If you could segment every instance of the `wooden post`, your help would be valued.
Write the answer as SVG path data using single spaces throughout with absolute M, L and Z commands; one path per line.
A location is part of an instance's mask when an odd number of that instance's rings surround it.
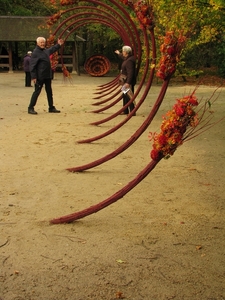
M 12 51 L 12 42 L 9 42 L 9 73 L 13 73 L 13 61 L 12 56 L 13 58 Z
M 76 67 L 77 75 L 80 76 L 79 61 L 78 45 L 78 42 L 76 40 L 76 35 L 75 38 L 75 44 L 74 42 L 75 46 L 75 55 L 76 59 L 75 57 L 76 61 L 75 59 Z
M 72 73 L 77 74 L 76 63 L 76 54 L 75 39 L 74 42 L 72 44 L 72 65 L 73 65 L 72 69 Z M 75 38 L 76 40 L 76 37 Z

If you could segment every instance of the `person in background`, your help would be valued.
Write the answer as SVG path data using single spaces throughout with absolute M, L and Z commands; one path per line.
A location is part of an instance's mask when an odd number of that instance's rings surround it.
M 28 51 L 26 55 L 24 57 L 23 62 L 23 66 L 25 74 L 25 87 L 30 87 L 32 86 L 31 83 L 30 65 L 30 61 L 32 52 L 30 51 Z
M 53 96 L 51 82 L 52 84 L 52 72 L 50 60 L 50 55 L 59 50 L 61 46 L 65 42 L 61 39 L 58 39 L 57 44 L 47 49 L 46 46 L 46 39 L 43 37 L 38 37 L 36 41 L 37 43 L 36 47 L 33 52 L 31 56 L 30 64 L 30 68 L 31 78 L 35 86 L 35 89 L 31 97 L 29 106 L 28 107 L 28 113 L 35 115 L 38 113 L 34 109 L 39 95 L 40 95 L 43 85 L 45 85 L 45 89 L 47 97 L 49 109 L 49 113 L 60 113 L 60 111 L 56 109 L 53 103 Z
M 123 86 L 126 90 L 127 89 L 129 88 L 134 94 L 134 87 L 136 83 L 136 62 L 135 58 L 132 53 L 132 48 L 129 46 L 123 46 L 122 49 L 122 53 L 117 50 L 114 52 L 117 53 L 121 58 L 121 54 L 122 54 L 123 59 L 121 67 L 121 76 L 123 77 L 124 83 L 123 81 Z M 133 110 L 135 106 L 133 102 L 124 110 L 123 114 L 128 114 Z M 130 98 L 127 93 L 123 94 L 123 106 L 124 106 L 129 102 Z

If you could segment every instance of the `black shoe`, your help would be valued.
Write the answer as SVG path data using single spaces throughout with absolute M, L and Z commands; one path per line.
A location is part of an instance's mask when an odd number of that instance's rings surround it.
M 60 110 L 58 110 L 54 107 L 50 108 L 49 109 L 49 113 L 60 113 Z
M 38 113 L 33 109 L 35 108 L 28 108 L 28 114 L 32 114 L 36 115 Z

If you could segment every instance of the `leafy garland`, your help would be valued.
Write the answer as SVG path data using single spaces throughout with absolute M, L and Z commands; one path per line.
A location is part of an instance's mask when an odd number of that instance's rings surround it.
M 47 21 L 47 25 L 50 26 L 51 26 L 56 23 L 61 16 L 61 11 L 57 13 L 56 13 L 50 17 Z

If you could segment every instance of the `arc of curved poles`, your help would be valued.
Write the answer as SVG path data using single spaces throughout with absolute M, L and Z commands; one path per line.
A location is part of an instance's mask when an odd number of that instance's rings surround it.
M 93 97 L 93 99 L 99 99 L 104 97 L 112 93 L 115 89 L 115 86 L 117 89 L 118 85 L 118 76 L 116 76 L 115 80 L 110 82 L 110 84 L 99 89 L 100 88 L 95 89 L 98 91 L 93 94 L 95 95 L 99 95 L 101 96 Z
M 136 35 L 135 35 L 138 41 L 137 43 L 133 40 L 133 42 L 132 42 L 134 46 L 137 44 L 138 48 L 138 52 L 141 53 L 141 45 L 140 40 L 137 29 L 133 21 L 130 17 L 130 16 L 124 8 L 124 7 L 119 4 L 115 1 L 111 0 L 110 2 L 114 4 L 125 16 L 125 18 L 119 13 L 113 7 L 106 4 L 97 0 L 86 0 L 86 2 L 93 3 L 99 6 L 101 6 L 105 8 L 117 16 L 117 18 L 121 20 L 122 24 L 124 24 L 124 26 L 125 32 L 129 32 L 126 35 L 132 38 L 134 37 L 131 28 L 133 29 Z M 83 10 L 85 9 L 90 10 L 89 13 L 92 14 L 93 10 L 95 10 L 108 15 L 106 11 L 101 9 L 97 7 L 90 6 L 86 6 L 82 5 L 82 6 L 75 7 L 65 10 L 60 14 L 62 15 L 70 12 L 76 10 Z M 55 29 L 55 33 L 69 20 L 67 17 L 66 21 L 64 21 Z M 115 17 L 113 20 L 115 24 L 119 24 L 119 23 Z M 73 18 L 78 16 L 74 15 L 70 17 Z M 134 48 L 134 51 L 136 51 L 136 48 Z
M 118 89 L 119 85 L 118 84 L 118 77 L 120 76 L 117 76 L 115 81 L 112 81 L 113 84 L 109 85 L 108 89 L 107 87 L 102 88 L 100 92 L 98 92 L 96 93 L 101 95 L 100 96 L 92 98 L 93 99 L 100 99 L 109 95 L 110 96 L 102 101 L 104 102 L 95 102 L 91 104 L 94 105 L 99 105 L 99 103 L 105 103 L 109 101 L 119 94 L 120 92 L 121 94 L 121 85 L 119 91 Z M 112 96 L 112 94 L 114 91 L 115 93 Z M 94 112 L 96 111 L 91 111 Z M 96 94 L 95 92 L 94 94 Z
M 110 82 L 114 84 L 112 84 L 107 87 L 102 88 L 100 92 L 93 93 L 96 94 L 100 95 L 100 96 L 92 98 L 95 99 L 99 99 L 107 96 L 112 94 L 112 92 L 114 92 L 118 87 L 118 81 L 112 81 Z M 110 95 L 109 100 L 112 99 L 112 95 L 111 97 Z M 115 77 L 118 78 L 118 77 L 119 76 Z M 93 102 L 92 105 L 94 105 Z M 106 98 L 105 100 L 107 100 Z
M 95 105 L 93 106 L 97 105 L 95 106 L 102 104 L 103 104 L 113 99 L 113 98 L 119 94 L 120 94 L 120 98 L 119 101 L 122 97 L 120 89 L 119 91 L 118 91 L 115 93 L 110 97 L 101 101 L 96 102 L 91 105 Z M 96 112 L 94 111 L 93 111 L 91 112 Z
M 97 110 L 91 111 L 93 113 L 97 113 L 102 112 L 112 107 L 119 102 L 122 98 L 121 92 L 119 89 L 118 94 L 119 94 L 121 95 L 108 105 L 103 107 L 104 108 L 101 108 Z M 90 123 L 90 125 L 94 125 L 96 124 Z M 107 100 L 108 102 L 108 99 Z
M 139 173 L 137 177 L 130 182 L 123 188 L 105 200 L 95 205 L 81 211 L 68 215 L 58 218 L 51 220 L 50 223 L 54 224 L 74 222 L 72 221 L 79 219 L 96 212 L 102 209 L 115 202 L 121 198 L 132 189 L 141 181 L 152 171 L 162 158 L 161 156 L 157 161 L 153 160 Z M 79 171 L 83 171 L 88 168 L 98 165 L 114 157 L 129 147 L 144 131 L 149 125 L 159 108 L 162 102 L 168 86 L 169 78 L 163 82 L 161 90 L 157 99 L 149 115 L 142 125 L 130 139 L 115 151 L 108 155 L 90 164 L 83 166 L 75 168 L 69 168 L 68 170 L 72 172 Z M 150 73 L 153 74 L 153 72 Z
M 118 84 L 117 80 L 118 76 L 116 78 L 105 85 L 101 87 L 97 87 L 96 89 L 97 91 L 92 94 L 96 95 L 94 94 L 102 95 L 99 97 L 103 97 L 107 95 L 109 90 L 110 90 L 110 93 L 117 84 L 118 86 Z M 95 99 L 94 97 L 93 99 Z
M 136 177 L 125 186 L 114 194 L 112 195 L 108 198 L 99 203 L 88 208 L 74 213 L 50 220 L 50 223 L 53 224 L 70 223 L 76 220 L 80 219 L 97 212 L 117 201 L 123 197 L 138 184 L 153 170 L 163 157 L 161 157 L 157 160 L 152 160 Z M 149 116 L 149 118 L 154 116 L 155 112 L 157 111 L 160 106 L 162 102 L 167 89 L 169 83 L 169 79 L 167 79 L 163 84 L 162 88 L 156 102 L 154 106 L 154 108 Z M 137 139 L 137 136 L 132 136 L 132 141 L 130 138 L 130 143 Z M 146 121 L 142 126 L 146 126 L 147 129 L 148 125 Z
M 132 38 L 132 42 L 129 44 L 133 44 L 135 53 L 136 51 L 135 45 L 136 46 L 137 44 L 137 52 L 138 58 L 137 73 L 139 69 L 141 62 L 141 58 L 142 52 L 141 43 L 138 31 L 133 21 L 128 13 L 124 8 L 124 7 L 117 3 L 117 2 L 113 0 L 109 1 L 116 6 L 125 16 L 125 18 L 120 15 L 114 8 L 102 2 L 95 0 L 87 0 L 86 2 L 97 4 L 97 5 L 102 6 L 107 9 L 119 18 L 126 28 L 125 31 L 130 33 L 128 35 L 126 34 L 126 39 L 128 38 L 127 37 Z M 66 10 L 61 13 L 62 15 L 77 9 L 82 9 L 86 7 L 84 6 L 74 7 Z M 60 24 L 56 29 L 53 35 L 56 35 L 57 33 L 61 28 L 68 20 L 66 20 Z M 85 8 L 89 9 L 93 10 L 93 7 L 86 6 L 88 7 Z M 116 19 L 115 20 L 114 18 L 113 23 L 117 22 L 116 24 L 119 24 L 118 23 Z M 124 42 L 128 44 L 130 43 L 125 41 L 125 37 L 123 37 Z M 132 31 L 130 31 L 130 27 L 131 27 L 135 34 L 134 35 Z M 70 25 L 69 27 L 68 25 L 67 30 L 70 29 Z M 105 13 L 105 11 L 101 10 L 101 12 Z M 134 36 L 136 37 L 136 41 L 135 42 Z M 61 56 L 61 61 L 62 59 L 62 54 Z M 120 32 L 121 36 L 122 32 Z M 72 17 L 76 17 L 76 14 L 75 16 Z M 101 19 L 100 22 L 101 24 Z
M 111 81 L 98 86 L 96 89 L 97 90 L 99 90 L 106 89 L 112 85 L 113 87 L 118 81 L 118 79 L 119 75 L 118 75 Z
M 150 162 L 136 177 L 125 186 L 114 194 L 112 195 L 108 198 L 101 202 L 86 209 L 67 215 L 57 218 L 51 220 L 50 223 L 53 224 L 70 223 L 76 220 L 80 219 L 97 212 L 117 201 L 123 197 L 131 190 L 137 185 L 153 170 L 163 157 L 162 157 L 156 161 L 154 160 L 150 161 Z
M 135 54 L 136 54 L 136 50 L 135 46 L 137 45 L 138 51 L 138 60 L 141 61 L 141 52 L 142 54 L 141 43 L 140 38 L 136 27 L 133 21 L 130 17 L 130 16 L 124 8 L 124 7 L 119 4 L 115 1 L 111 0 L 110 2 L 114 4 L 125 16 L 125 18 L 118 13 L 113 7 L 106 4 L 102 2 L 95 0 L 86 0 L 86 2 L 93 3 L 97 5 L 101 6 L 105 8 L 117 16 L 118 20 L 120 20 L 123 25 L 125 25 L 121 27 L 124 28 L 125 34 L 125 36 L 131 38 L 132 42 L 130 42 L 134 47 Z M 93 10 L 99 11 L 100 12 L 104 14 L 109 14 L 104 10 L 100 9 L 96 7 L 82 6 L 78 6 L 80 7 L 76 7 L 70 8 L 62 12 L 61 15 L 68 13 L 75 10 L 86 9 L 90 10 L 89 14 L 90 13 L 92 14 Z M 55 30 L 53 35 L 56 35 L 57 33 L 64 24 L 68 22 L 68 18 L 62 22 Z M 119 23 L 116 18 L 114 18 L 112 24 L 114 24 L 118 25 Z M 136 38 L 135 42 L 134 35 L 132 31 L 133 30 Z M 77 17 L 77 15 L 73 15 L 72 18 Z M 138 71 L 140 67 L 140 62 L 138 65 Z M 122 30 L 119 35 L 123 34 L 123 30 Z
M 87 139 L 79 141 L 77 142 L 79 143 L 87 143 L 95 141 L 104 137 L 116 131 L 117 130 L 126 123 L 139 108 L 144 101 L 151 87 L 155 68 L 151 68 L 150 75 L 148 78 L 145 89 L 141 98 L 132 112 L 121 122 L 109 130 L 99 135 L 92 138 Z M 146 58 L 147 56 L 144 73 L 142 77 L 142 79 L 135 93 L 133 98 L 124 106 L 115 113 L 108 117 L 99 121 L 97 121 L 90 124 L 92 125 L 99 125 L 107 121 L 108 121 L 117 116 L 127 107 L 131 104 L 139 93 L 145 81 L 149 68 L 149 45 L 148 38 L 146 30 L 144 30 L 144 37 L 146 48 Z M 155 40 L 154 36 L 154 32 L 153 29 L 150 33 L 152 44 L 153 61 L 155 62 L 156 52 Z
M 114 26 L 110 23 L 114 20 L 110 18 L 108 19 L 110 20 L 109 22 L 101 19 L 90 17 L 92 18 L 79 19 L 72 23 L 72 24 L 70 23 L 63 31 L 60 35 L 60 37 L 65 33 L 67 32 L 67 34 L 65 38 L 65 42 L 69 36 L 79 27 L 90 22 L 91 24 L 94 20 L 95 21 L 98 23 L 100 22 L 110 27 L 116 31 L 119 35 L 122 31 L 123 33 L 123 29 L 118 26 Z M 72 28 L 74 29 L 70 30 L 71 26 L 77 23 L 79 22 L 79 24 Z M 116 82 L 116 80 L 114 80 L 114 84 L 112 80 L 111 86 L 112 84 L 112 86 L 117 84 L 118 85 Z M 67 18 L 64 22 L 68 21 L 68 19 Z M 98 15 L 97 13 L 96 15 L 100 17 L 99 13 Z M 69 33 L 68 34 L 68 29 L 70 29 Z M 62 54 L 61 56 L 61 61 L 62 59 Z M 71 19 L 72 17 L 68 18 Z M 125 41 L 128 43 L 130 42 Z M 124 37 L 123 37 L 124 39 L 126 38 Z M 124 34 L 125 36 L 125 31 Z M 62 63 L 63 65 L 63 60 Z M 109 101 L 111 98 L 110 96 L 110 98 Z M 93 13 L 92 14 L 93 16 Z
M 67 31 L 68 31 L 69 28 L 71 28 L 71 23 L 64 29 L 63 33 L 60 34 L 62 35 Z M 73 16 L 71 16 L 65 20 L 64 21 L 61 25 L 61 26 L 66 23 L 68 23 L 68 19 L 69 20 L 73 19 Z M 77 27 L 76 27 L 74 28 L 73 28 L 72 32 L 70 31 L 68 35 L 67 33 L 67 37 L 74 31 L 75 31 Z M 86 24 L 88 19 L 89 21 L 89 18 L 85 18 L 85 22 Z M 94 18 L 90 18 L 91 21 L 92 19 L 92 21 L 96 19 Z M 111 24 L 108 24 L 105 20 L 104 23 L 109 25 Z M 82 15 L 84 14 L 78 14 L 75 16 L 80 15 L 84 16 Z M 77 22 L 73 22 L 72 25 L 73 25 Z M 58 26 L 58 29 L 54 32 L 56 33 L 59 28 Z M 99 21 L 99 19 L 96 20 Z M 115 30 L 117 30 L 116 27 Z M 97 13 L 96 15 L 98 15 Z M 92 13 L 93 15 L 93 12 Z M 111 105 L 110 106 L 111 108 Z
M 66 41 L 71 34 L 76 31 L 76 29 L 80 27 L 89 23 L 93 23 L 95 21 L 96 23 L 100 23 L 99 22 L 108 26 L 112 28 L 116 31 L 119 29 L 117 28 L 114 29 L 114 28 L 110 22 L 97 18 L 85 18 L 85 21 L 83 18 L 81 23 L 81 20 L 76 20 L 73 24 L 74 26 L 74 24 L 79 22 L 79 24 L 78 24 L 74 27 L 73 28 L 68 34 L 67 32 L 66 38 L 65 36 L 64 41 Z M 70 29 L 71 25 L 70 23 L 70 25 L 66 27 L 67 28 L 61 33 L 59 37 L 61 38 L 64 33 L 69 31 L 67 30 Z M 61 52 L 61 62 L 63 66 L 63 61 L 62 50 Z
M 93 22 L 100 23 L 101 23 L 110 27 L 115 30 L 118 34 L 120 34 L 120 30 L 125 34 L 125 33 L 122 27 L 118 25 L 116 26 L 110 23 L 113 21 L 113 18 L 107 18 L 107 21 L 101 18 L 101 14 L 95 13 L 93 11 L 92 15 L 96 15 L 96 17 L 88 17 L 80 19 L 78 19 L 68 25 L 63 31 L 60 35 L 61 38 L 66 31 L 67 33 L 70 28 L 69 34 L 68 32 L 65 39 L 65 42 L 69 36 L 78 28 L 85 24 Z M 71 31 L 71 25 L 78 23 L 79 21 L 79 25 L 75 26 Z M 76 15 L 77 16 L 85 14 L 90 14 L 88 13 L 81 13 Z M 128 42 L 128 40 L 125 41 Z M 98 17 L 100 18 L 97 18 Z
M 134 52 L 135 57 L 137 54 L 138 58 L 137 73 L 139 72 L 140 67 L 141 63 L 141 59 L 142 51 L 141 43 L 139 35 L 139 33 L 136 26 L 125 8 L 120 4 L 116 1 L 114 0 L 110 0 L 110 2 L 114 4 L 120 11 L 120 12 L 122 11 L 126 18 L 126 20 L 129 20 L 129 24 L 131 25 L 133 30 L 134 30 L 136 39 L 137 39 L 137 47 L 138 51 L 136 53 L 136 44 L 133 44 Z M 103 5 L 102 2 L 95 0 L 88 0 L 95 3 L 98 3 L 99 5 Z
M 84 6 L 80 6 L 76 7 L 70 8 L 64 11 L 63 11 L 61 15 L 63 15 L 70 12 L 78 10 L 81 10 L 80 14 L 79 12 L 75 14 L 68 17 L 61 22 L 59 26 L 55 29 L 54 34 L 55 36 L 62 27 L 63 25 L 67 24 L 67 29 L 65 30 L 67 30 L 75 23 L 66 24 L 72 19 L 76 19 L 76 21 L 79 16 L 90 15 L 98 15 L 101 17 L 105 17 L 109 18 L 113 21 L 112 26 L 114 24 L 121 27 L 122 31 L 121 32 L 122 36 L 133 36 L 132 32 L 127 22 L 124 22 L 124 21 L 120 15 L 116 11 L 112 11 L 123 21 L 123 26 L 109 13 L 106 11 L 96 7 Z M 129 35 L 123 33 L 127 33 L 125 32 L 128 31 Z M 101 3 L 102 5 L 107 7 L 107 6 Z
M 112 152 L 101 158 L 90 163 L 81 166 L 69 168 L 67 168 L 68 171 L 73 172 L 81 172 L 86 170 L 97 166 L 115 157 L 124 151 L 132 145 L 141 135 L 148 127 L 153 119 L 159 108 L 162 102 L 166 92 L 168 86 L 169 80 L 168 78 L 165 82 L 164 80 L 161 90 L 157 99 L 150 113 L 146 119 L 143 123 L 133 135 L 123 144 L 118 148 Z
M 138 34 L 137 33 L 137 29 L 133 22 L 130 22 L 136 34 L 136 37 L 138 41 L 138 48 L 139 58 L 142 52 L 140 51 L 141 47 L 140 39 Z M 56 28 L 54 35 L 55 34 L 56 34 L 59 29 L 65 24 L 68 24 L 68 20 L 69 21 L 74 18 L 74 15 L 67 18 Z M 93 12 L 93 7 L 91 10 L 91 15 L 95 14 L 96 15 L 100 15 L 98 14 L 104 12 L 104 16 L 107 15 L 110 19 L 111 15 L 106 12 L 100 9 L 96 8 L 96 11 L 100 13 Z M 80 6 L 82 7 L 71 8 L 63 12 L 62 14 L 73 11 L 79 9 L 90 9 L 90 7 L 86 6 Z M 112 11 L 112 8 L 96 0 L 90 0 L 89 2 L 95 3 L 103 6 L 111 11 Z M 130 17 L 126 10 L 119 5 L 114 1 L 110 1 L 113 3 L 123 11 L 123 12 L 128 18 L 131 21 Z M 122 18 L 122 22 L 125 23 L 127 29 L 130 34 L 129 36 L 132 38 L 132 41 L 134 45 L 134 37 L 131 33 L 129 24 L 126 22 L 124 22 L 124 18 Z M 70 30 L 69 35 L 66 36 L 68 36 L 75 30 L 74 27 L 71 33 L 71 25 L 74 25 L 76 22 L 71 23 L 66 28 L 61 35 L 62 36 L 65 32 L 66 31 Z M 81 16 L 83 17 L 85 14 L 89 14 L 89 12 L 84 12 L 76 14 L 76 17 Z M 116 11 L 114 9 L 113 12 L 118 16 L 116 17 L 121 18 L 121 15 Z M 120 34 L 126 35 L 126 32 L 122 30 L 121 29 Z M 116 28 L 112 27 L 110 23 L 111 27 L 118 32 Z M 112 105 L 110 105 L 105 108 L 106 110 L 108 107 L 112 107 Z M 87 18 L 84 18 L 86 23 L 87 23 Z M 141 60 L 139 59 L 139 66 Z M 109 24 L 107 23 L 104 21 L 105 24 Z M 117 28 L 118 26 L 118 21 L 117 23 Z M 94 20 L 93 17 L 92 20 Z M 62 60 L 62 55 L 61 58 Z
M 95 141 L 104 137 L 116 131 L 117 130 L 127 122 L 136 112 L 144 101 L 151 87 L 154 73 L 155 67 L 152 67 L 151 70 L 145 89 L 141 98 L 132 112 L 127 117 L 124 121 L 115 126 L 111 129 L 106 132 L 94 137 L 83 140 L 78 141 L 78 143 L 89 143 Z M 135 99 L 141 90 L 146 78 L 149 67 L 149 42 L 146 30 L 144 28 L 143 32 L 144 36 L 144 41 L 146 48 L 146 56 L 147 58 L 145 64 L 145 69 L 140 83 L 132 99 L 124 106 L 115 113 L 104 119 L 90 123 L 92 125 L 99 125 L 108 121 L 114 118 L 123 112 L 123 110 L 129 106 Z M 153 55 L 152 62 L 156 63 L 155 62 L 156 58 L 156 47 L 155 42 L 154 31 L 150 29 L 150 34 L 152 46 L 152 57 Z M 111 106 L 107 106 L 108 109 Z
M 60 34 L 62 35 L 67 31 L 68 31 L 69 28 L 71 28 L 71 23 L 64 29 L 63 33 Z M 92 20 L 93 22 L 93 19 L 95 20 L 95 18 L 90 18 L 86 18 L 85 21 L 85 23 L 87 23 L 87 19 L 91 21 Z M 77 27 L 74 27 L 76 28 L 72 28 L 74 29 L 68 33 L 70 34 L 67 34 L 67 38 L 71 33 L 71 32 L 75 31 Z M 65 19 L 63 23 L 64 25 L 66 21 L 68 24 L 68 17 L 66 20 Z M 78 22 L 77 20 L 76 22 L 73 22 L 72 26 L 73 25 L 77 22 Z M 70 17 L 69 18 L 70 19 L 71 19 L 74 17 L 72 16 Z M 105 20 L 104 23 L 107 23 L 108 24 Z M 57 32 L 57 31 L 58 30 L 54 31 Z

